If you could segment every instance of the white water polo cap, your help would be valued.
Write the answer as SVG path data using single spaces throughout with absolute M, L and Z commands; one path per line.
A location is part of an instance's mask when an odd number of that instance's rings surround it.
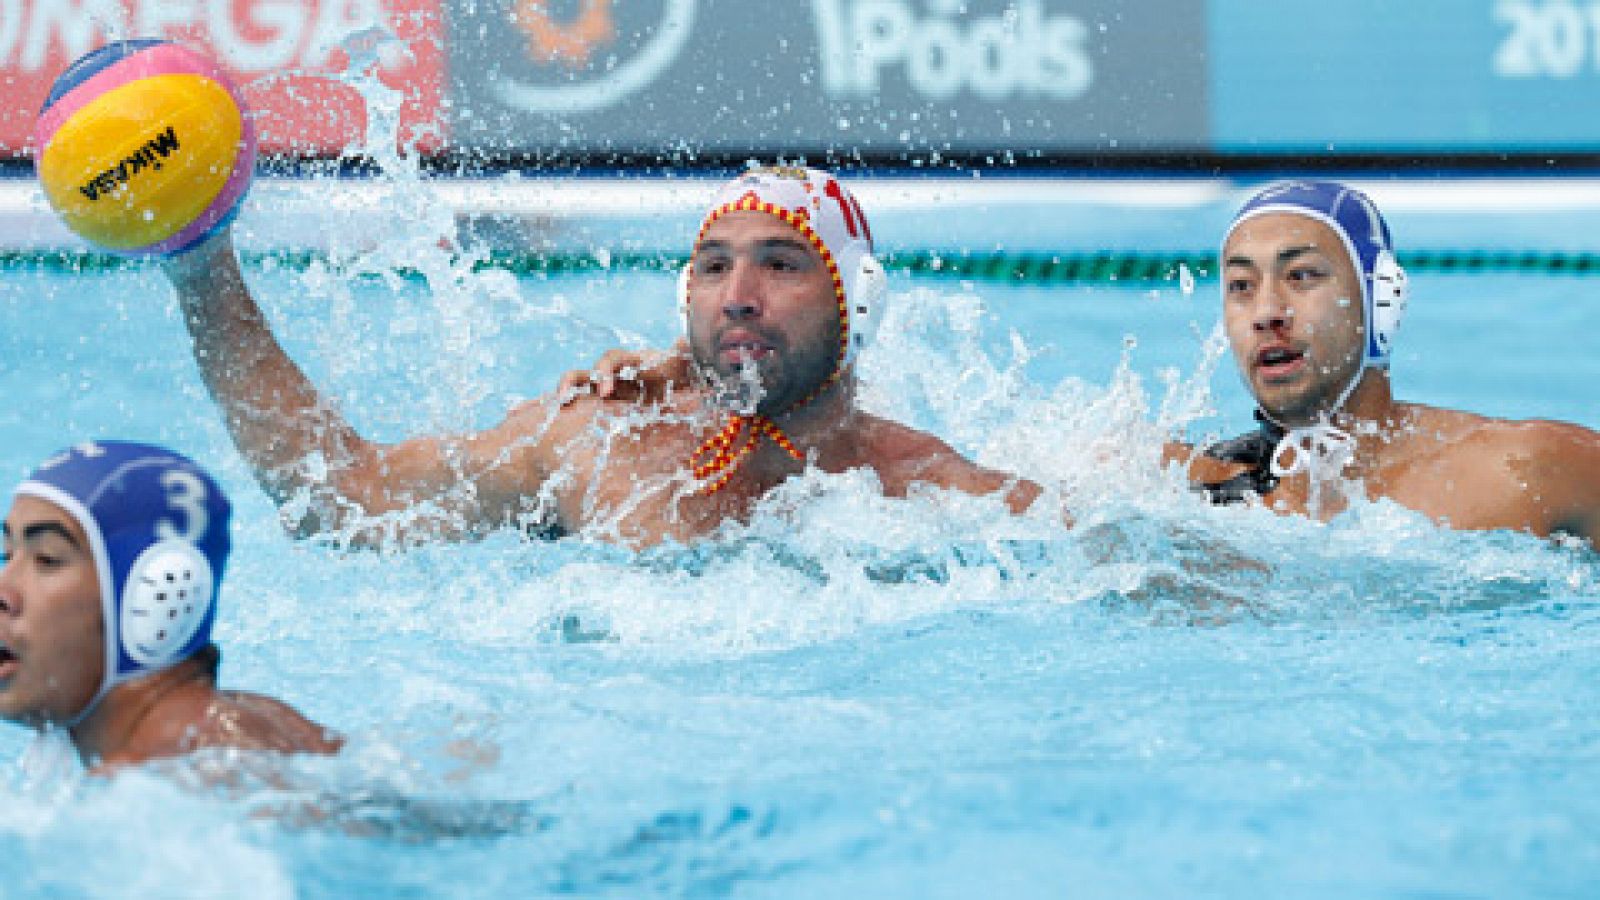
M 881 323 L 887 296 L 887 280 L 883 268 L 873 254 L 872 232 L 859 202 L 836 178 L 824 171 L 801 167 L 780 166 L 751 169 L 722 186 L 702 223 L 695 241 L 696 254 L 708 228 L 725 214 L 741 211 L 757 211 L 771 214 L 800 232 L 821 256 L 832 277 L 839 311 L 841 344 L 836 376 L 852 366 Z M 679 280 L 679 302 L 686 318 L 693 264 L 688 265 Z
M 1330 227 L 1340 238 L 1349 257 L 1360 276 L 1366 336 L 1362 367 L 1387 368 L 1391 359 L 1393 338 L 1399 327 L 1408 298 L 1407 275 L 1396 260 L 1389 228 L 1374 203 L 1362 191 L 1331 181 L 1285 181 L 1270 185 L 1253 196 L 1237 213 L 1224 236 L 1223 246 L 1241 224 L 1257 216 L 1286 212 L 1310 217 Z
M 103 618 L 105 668 L 97 694 L 69 725 L 82 720 L 114 686 L 148 673 L 162 670 L 198 653 L 210 643 L 220 583 L 230 549 L 230 504 L 218 484 L 192 461 L 161 447 L 131 442 L 99 441 L 77 445 L 45 461 L 15 489 L 15 495 L 40 498 L 60 507 L 73 517 L 87 536 L 99 580 Z

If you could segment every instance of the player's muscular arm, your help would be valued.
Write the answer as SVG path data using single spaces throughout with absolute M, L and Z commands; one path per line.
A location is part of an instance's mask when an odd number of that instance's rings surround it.
M 564 531 L 578 526 L 561 494 L 553 489 L 552 475 L 562 467 L 562 454 L 594 412 L 591 406 L 575 410 L 563 407 L 552 396 L 520 404 L 496 427 L 473 435 L 419 438 L 392 445 L 366 444 L 369 456 L 329 475 L 326 495 L 312 493 L 307 522 L 297 530 L 304 535 L 337 530 L 359 544 L 469 538 L 504 525 L 554 527 Z M 396 511 L 403 514 L 381 523 L 370 520 Z
M 1168 441 L 1163 447 L 1161 466 L 1165 468 L 1175 463 L 1183 467 L 1191 484 L 1197 484 L 1221 482 L 1247 471 L 1247 466 L 1241 463 L 1224 461 L 1205 454 L 1193 445 Z
M 222 413 L 235 443 L 265 491 L 281 505 L 306 496 L 314 501 L 305 515 L 289 525 L 302 534 L 342 527 L 350 518 L 376 515 L 428 501 L 463 517 L 466 525 L 488 524 L 506 513 L 503 487 L 485 496 L 474 481 L 497 487 L 491 476 L 520 463 L 524 477 L 536 477 L 535 453 L 518 445 L 517 422 L 523 426 L 542 417 L 544 406 L 514 413 L 503 426 L 480 435 L 461 438 L 425 437 L 387 446 L 364 439 L 314 386 L 279 344 L 241 274 L 229 235 L 225 232 L 163 266 L 176 290 L 202 377 Z
M 946 485 L 975 495 L 984 496 L 1001 492 L 1009 509 L 1016 514 L 1021 514 L 1030 508 L 1042 492 L 1040 485 L 1028 479 L 980 466 L 958 456 L 946 464 Z
M 1185 466 L 1190 465 L 1198 459 L 1204 459 L 1203 455 L 1197 457 L 1197 448 L 1190 444 L 1168 441 L 1163 446 L 1161 465 L 1164 467 L 1175 462 Z
M 1001 493 L 1011 511 L 1019 514 L 1027 510 L 1043 491 L 1039 485 L 1027 479 L 981 466 L 965 458 L 938 438 L 897 427 L 889 444 L 895 461 L 883 478 L 886 492 L 892 495 L 903 495 L 910 484 L 925 483 L 978 496 Z
M 371 455 L 371 450 L 339 413 L 330 406 L 278 344 L 239 269 L 229 233 L 225 231 L 184 255 L 164 262 L 163 267 L 175 289 L 193 344 L 193 351 L 205 385 L 220 408 L 236 445 L 252 466 L 262 487 L 280 503 L 294 491 L 303 471 L 302 461 L 318 452 L 332 465 L 343 466 Z

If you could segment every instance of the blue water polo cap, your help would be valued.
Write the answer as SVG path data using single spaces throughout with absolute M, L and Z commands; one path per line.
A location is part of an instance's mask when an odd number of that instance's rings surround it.
M 87 715 L 110 689 L 123 682 L 168 667 L 195 654 L 210 643 L 218 593 L 230 547 L 230 503 L 215 480 L 191 460 L 161 447 L 133 442 L 97 441 L 80 444 L 49 458 L 15 489 L 15 495 L 42 498 L 68 511 L 87 535 L 99 578 L 105 637 L 105 668 L 99 691 L 75 721 Z
M 1366 194 L 1347 185 L 1331 181 L 1295 180 L 1275 183 L 1259 191 L 1237 213 L 1224 236 L 1223 245 L 1241 224 L 1260 215 L 1286 212 L 1310 217 L 1329 226 L 1340 238 L 1360 277 L 1367 336 L 1363 365 L 1387 368 L 1392 350 L 1392 343 L 1408 298 L 1407 278 L 1395 257 L 1390 229 L 1375 204 Z

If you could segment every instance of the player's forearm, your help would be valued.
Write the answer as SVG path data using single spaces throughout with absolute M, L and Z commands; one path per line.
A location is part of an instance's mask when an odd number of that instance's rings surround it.
M 260 483 L 276 500 L 283 501 L 309 482 L 305 460 L 319 452 L 331 466 L 360 450 L 361 441 L 341 415 L 331 408 L 278 343 L 242 277 L 230 243 L 225 239 L 211 242 L 166 267 L 175 288 L 204 383 L 220 408 L 237 447 L 251 464 Z
M 1019 515 L 1025 513 L 1043 492 L 1042 486 L 1032 480 L 1009 473 L 977 466 L 961 459 L 958 465 L 929 473 L 928 481 L 945 488 L 953 488 L 975 496 L 985 496 L 1001 494 L 1011 512 Z

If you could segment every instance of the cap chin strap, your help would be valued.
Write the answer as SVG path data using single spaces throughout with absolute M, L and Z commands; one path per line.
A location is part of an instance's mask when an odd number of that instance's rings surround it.
M 771 419 L 759 414 L 751 415 L 733 414 L 724 428 L 706 440 L 690 457 L 694 478 L 701 483 L 700 491 L 705 494 L 713 494 L 725 487 L 746 457 L 755 450 L 762 437 L 767 437 L 796 461 L 805 463 L 806 457 Z
M 1308 473 L 1313 482 L 1324 482 L 1340 474 L 1354 459 L 1355 441 L 1348 433 L 1330 424 L 1320 422 L 1287 431 L 1274 450 L 1270 459 L 1270 471 L 1277 478 L 1283 478 L 1304 472 Z
M 1355 458 L 1355 440 L 1349 433 L 1332 424 L 1332 416 L 1340 411 L 1370 367 L 1360 367 L 1330 408 L 1319 416 L 1319 420 L 1308 425 L 1289 427 L 1261 408 L 1260 413 L 1266 419 L 1285 431 L 1270 456 L 1269 465 L 1272 475 L 1280 479 L 1305 472 L 1314 484 L 1324 482 L 1340 475 Z

